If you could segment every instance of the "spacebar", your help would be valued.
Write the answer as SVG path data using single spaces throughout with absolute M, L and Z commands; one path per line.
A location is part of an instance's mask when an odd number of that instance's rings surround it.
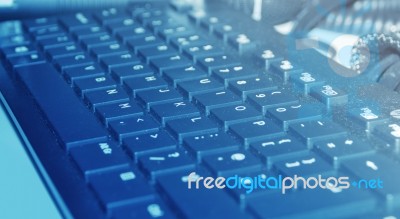
M 105 131 L 92 113 L 82 104 L 73 91 L 63 80 L 51 64 L 40 64 L 18 68 L 17 71 L 19 78 L 24 84 L 47 119 L 49 124 L 54 130 L 62 144 L 67 150 L 72 146 L 94 141 L 106 140 L 107 136 Z

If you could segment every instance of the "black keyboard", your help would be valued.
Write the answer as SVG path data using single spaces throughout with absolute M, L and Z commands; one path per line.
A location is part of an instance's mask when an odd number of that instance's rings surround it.
M 234 218 L 396 218 L 400 211 L 400 181 L 399 172 L 400 124 L 398 120 L 398 94 L 392 93 L 362 77 L 347 78 L 335 73 L 328 60 L 313 49 L 297 49 L 295 39 L 277 34 L 272 28 L 238 15 L 218 4 L 203 13 L 196 13 L 189 7 L 177 7 L 166 3 L 130 4 L 125 8 L 114 8 L 12 22 L 14 30 L 0 39 L 1 58 L 6 70 L 1 72 L 2 88 L 28 138 L 49 174 L 66 208 L 75 218 Z M 291 189 L 282 194 L 278 189 L 255 189 L 249 194 L 245 188 L 226 189 L 188 189 L 188 175 L 193 172 L 202 177 L 261 176 L 350 177 L 350 183 L 378 179 L 383 182 L 383 188 L 356 188 L 352 183 L 349 189 Z

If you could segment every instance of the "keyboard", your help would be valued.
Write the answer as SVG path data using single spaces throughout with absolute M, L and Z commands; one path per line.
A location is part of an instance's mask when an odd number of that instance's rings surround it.
M 2 23 L 9 30 L 0 39 L 1 60 L 3 64 L 0 87 L 49 176 L 57 191 L 55 197 L 65 217 L 82 218 L 353 218 L 397 218 L 400 214 L 399 150 L 400 146 L 399 96 L 365 77 L 343 77 L 344 69 L 318 53 L 315 49 L 299 46 L 302 39 L 278 34 L 273 27 L 252 20 L 218 2 L 210 2 L 205 11 L 194 10 L 193 6 L 170 3 L 135 3 L 123 8 L 109 8 L 93 11 L 85 11 Z M 188 189 L 191 172 L 198 177 L 255 177 L 259 176 L 286 177 L 335 177 L 348 176 L 353 184 L 347 189 L 306 189 L 301 186 L 290 189 L 283 194 L 277 189 L 256 189 L 248 194 L 246 187 L 229 189 Z M 366 186 L 356 187 L 362 180 L 370 182 Z M 380 179 L 384 188 L 376 188 Z

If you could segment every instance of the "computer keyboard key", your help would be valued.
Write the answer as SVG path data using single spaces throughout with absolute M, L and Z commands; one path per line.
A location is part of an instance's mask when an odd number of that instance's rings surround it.
M 211 109 L 216 108 L 233 105 L 237 105 L 242 103 L 242 99 L 240 97 L 228 90 L 224 90 L 226 91 L 220 91 L 194 95 L 194 103 L 195 103 L 201 107 L 206 113 L 208 115 Z
M 113 55 L 123 55 L 128 53 L 128 48 L 118 43 L 111 43 L 113 44 L 96 46 L 90 49 L 92 55 L 96 57 L 98 60 L 104 57 L 110 56 Z
M 229 135 L 223 132 L 214 132 L 216 133 L 201 134 L 185 138 L 184 137 L 183 144 L 188 151 L 196 156 L 198 161 L 201 161 L 204 156 L 226 152 L 238 150 L 240 144 L 236 141 Z
M 310 91 L 310 88 L 316 86 L 321 86 L 325 84 L 325 81 L 319 76 L 313 73 L 305 72 L 297 74 L 291 74 L 290 77 L 290 81 L 294 82 L 295 86 L 300 89 L 300 90 L 303 94 L 308 95 Z
M 137 64 L 141 63 L 140 62 L 139 58 L 135 55 L 128 52 L 124 53 L 122 53 L 114 55 L 108 55 L 104 57 L 101 58 L 101 63 L 107 68 L 109 72 L 115 68 L 117 68 L 121 66 L 128 66 L 132 68 Z
M 97 106 L 102 105 L 107 103 L 124 102 L 129 101 L 129 97 L 124 90 L 120 87 L 116 87 L 114 88 L 110 88 L 92 91 L 89 91 L 84 94 L 84 99 L 91 107 L 94 111 L 97 107 Z
M 172 133 L 174 137 L 178 139 L 180 143 L 184 137 L 193 136 L 201 134 L 205 134 L 215 132 L 219 131 L 218 130 L 218 125 L 213 122 L 207 118 L 202 116 L 198 116 L 200 117 L 185 118 L 174 120 L 168 121 L 166 124 L 167 129 Z
M 383 123 L 388 122 L 389 118 L 380 110 L 376 107 L 370 107 L 367 106 L 363 107 L 359 107 L 353 108 L 348 110 L 348 116 L 351 120 L 360 125 L 361 125 L 364 130 L 372 131 L 375 126 L 385 124 Z
M 139 166 L 145 171 L 147 175 L 153 179 L 158 176 L 170 173 L 177 171 L 188 169 L 193 169 L 195 166 L 195 162 L 186 154 L 187 152 L 181 149 L 174 149 L 176 150 L 171 150 L 144 155 L 139 158 Z
M 135 53 L 137 53 L 139 49 L 147 47 L 159 45 L 163 43 L 163 42 L 159 37 L 155 36 L 152 34 L 147 34 L 142 36 L 133 38 L 132 39 L 128 39 L 126 43 L 129 47 L 133 49 Z
M 277 89 L 276 83 L 273 82 L 270 78 L 266 77 L 250 77 L 252 78 L 234 79 L 229 82 L 229 88 L 234 92 L 241 96 L 245 99 L 251 93 L 268 91 Z M 276 94 L 280 94 L 278 93 L 273 93 Z
M 245 174 L 246 172 L 260 170 L 262 166 L 260 160 L 252 154 L 250 152 L 241 150 L 233 151 L 228 153 L 214 154 L 215 155 L 204 156 L 202 161 L 205 165 L 211 169 L 214 175 L 219 176 L 225 176 L 236 175 L 234 174 L 240 175 L 241 173 Z
M 138 170 L 129 167 L 125 167 L 93 174 L 89 178 L 89 183 L 91 187 L 94 191 L 99 199 L 104 209 L 106 209 L 109 213 L 113 208 L 137 202 L 148 200 L 154 198 L 154 190 L 146 181 L 143 176 L 141 176 Z
M 101 141 L 107 139 L 107 134 L 95 117 L 77 98 L 72 89 L 62 79 L 54 68 L 48 64 L 39 64 L 30 66 L 18 68 L 17 73 L 19 78 L 24 84 L 45 116 L 48 122 L 58 137 L 62 145 L 67 149 L 75 145 L 97 141 Z M 62 116 L 60 116 L 60 112 L 62 112 Z
M 92 26 L 85 27 L 75 30 L 71 31 L 71 32 L 75 39 L 79 40 L 77 41 L 82 41 L 83 39 L 88 38 L 102 36 L 107 35 L 107 31 L 102 27 L 101 27 L 98 25 L 90 25 Z
M 269 91 L 252 93 L 247 96 L 248 102 L 254 105 L 257 109 L 261 111 L 265 114 L 269 108 L 276 107 L 285 106 L 289 105 L 298 106 L 298 98 L 297 98 L 290 93 L 284 90 L 271 90 L 273 91 Z
M 285 106 L 269 108 L 267 111 L 268 115 L 273 118 L 280 123 L 281 123 L 286 131 L 290 123 L 311 120 L 321 119 L 324 112 L 324 108 L 322 104 L 304 103 L 306 104 L 297 104 Z
M 262 119 L 258 120 L 253 120 L 241 123 L 231 125 L 229 128 L 230 131 L 236 135 L 245 146 L 248 146 L 249 143 L 259 140 L 271 137 L 283 135 L 284 133 L 282 128 L 272 122 L 272 120 Z
M 256 45 L 251 39 L 251 37 L 250 37 L 244 33 L 231 33 L 227 35 L 227 41 L 241 54 L 242 54 L 255 48 L 256 46 Z
M 384 124 L 376 126 L 374 129 L 373 134 L 377 137 L 385 142 L 390 146 L 394 148 L 397 152 L 400 148 L 400 124 L 395 122 L 388 122 Z
M 171 205 L 175 206 L 178 214 L 186 218 L 196 219 L 200 219 L 218 217 L 222 215 L 227 218 L 236 219 L 246 219 L 251 218 L 248 214 L 240 210 L 237 203 L 225 191 L 218 189 L 206 189 L 200 185 L 198 190 L 194 187 L 196 182 L 192 183 L 191 189 L 188 189 L 188 175 L 192 172 L 185 170 L 187 171 L 182 171 L 169 175 L 158 177 L 157 183 L 161 189 L 161 191 L 170 201 Z M 200 176 L 204 178 L 210 175 L 204 175 L 200 173 L 196 173 L 196 178 Z M 224 203 L 220 205 L 210 204 L 210 199 L 214 203 Z
M 171 38 L 183 35 L 192 34 L 193 32 L 193 30 L 183 25 L 175 24 L 167 24 L 167 25 L 156 27 L 155 26 L 154 31 L 166 41 L 167 41 L 168 43 Z
M 105 141 L 105 142 L 94 143 L 72 148 L 69 152 L 71 156 L 87 180 L 90 174 L 103 171 L 121 167 L 128 167 L 129 165 L 127 157 L 120 147 L 114 143 Z
M 197 43 L 194 45 L 189 45 L 182 48 L 183 53 L 191 59 L 193 60 L 191 61 L 199 61 L 202 57 L 209 56 L 223 55 L 223 50 L 219 47 L 215 45 L 207 43 L 203 44 L 197 44 Z M 208 63 L 206 62 L 212 60 L 210 59 L 204 62 Z
M 163 73 L 167 81 L 173 83 L 174 87 L 176 87 L 178 82 L 193 80 L 201 79 L 202 78 L 207 77 L 207 73 L 205 72 L 201 69 L 196 66 L 190 65 L 189 66 L 181 67 L 176 67 L 169 69 L 164 70 Z
M 282 61 L 283 61 L 283 57 L 276 52 L 275 50 L 267 49 L 263 49 L 258 53 L 256 54 L 257 58 L 260 59 L 263 64 L 267 70 L 270 68 L 271 63 L 278 63 Z
M 89 50 L 97 46 L 106 45 L 117 43 L 117 42 L 114 37 L 106 33 L 104 34 L 98 35 L 98 34 L 91 36 L 86 37 L 82 39 L 81 38 L 81 43 L 85 49 Z
M 237 123 L 261 119 L 262 116 L 260 112 L 251 106 L 250 106 L 246 104 L 239 104 L 241 105 L 236 105 L 223 107 L 219 108 L 211 109 L 210 113 L 212 117 L 216 118 L 220 124 L 222 124 L 225 130 L 227 130 L 230 125 Z
M 183 48 L 202 42 L 206 42 L 205 41 L 200 35 L 196 34 L 188 34 L 186 35 L 179 36 L 177 37 L 173 37 L 169 40 L 171 44 L 177 48 L 181 53 L 183 50 Z
M 24 45 L 29 44 L 31 40 L 29 36 L 28 35 L 20 34 L 16 34 L 18 35 L 5 36 L 1 36 L 0 39 L 0 48 L 2 48 L 14 46 Z
M 255 77 L 259 74 L 258 73 L 257 71 L 253 69 L 247 68 L 241 65 L 237 65 L 239 66 L 228 67 L 224 67 L 215 69 L 212 74 L 217 77 L 220 81 L 225 83 L 225 86 L 227 86 L 229 81 L 235 79 L 243 79 L 251 77 Z
M 234 58 L 230 56 L 221 54 L 223 55 L 208 55 L 200 57 L 197 60 L 198 63 L 211 74 L 214 69 L 224 67 L 240 65 L 240 62 Z
M 315 121 L 310 121 L 295 123 L 289 125 L 289 130 L 301 138 L 303 142 L 307 144 L 311 148 L 313 143 L 318 140 L 322 140 L 334 138 L 346 135 L 346 130 L 337 124 L 333 122 L 326 120 L 313 120 Z
M 398 171 L 400 167 L 398 162 L 394 161 L 388 157 L 380 154 L 372 154 L 370 155 L 364 156 L 343 161 L 341 167 L 356 176 L 357 181 L 356 181 L 351 182 L 352 186 L 361 188 L 359 190 L 364 190 L 371 191 L 378 194 L 382 198 L 386 201 L 387 208 L 392 208 L 399 205 L 400 201 L 400 190 L 398 185 L 400 184 L 400 179 L 398 176 Z M 367 183 L 371 181 L 376 183 Z
M 315 142 L 313 147 L 317 153 L 326 158 L 336 167 L 339 167 L 340 163 L 345 160 L 374 153 L 374 151 L 370 144 L 363 140 L 358 139 L 354 137 L 338 137 L 340 138 L 335 138 L 328 140 L 319 141 Z
M 149 35 L 147 34 L 151 34 L 151 31 L 138 24 L 133 24 L 131 27 L 125 28 L 120 29 L 116 30 L 114 34 L 116 35 L 118 39 L 122 41 L 123 43 L 127 43 L 130 39 L 140 38 Z
M 147 115 L 143 115 L 145 116 L 134 117 L 130 117 L 118 119 L 109 122 L 109 126 L 114 136 L 122 142 L 123 139 L 130 136 L 134 136 L 158 131 L 158 130 L 160 126 L 154 119 Z
M 330 85 L 323 85 L 321 86 L 316 86 L 311 88 L 310 91 L 310 95 L 317 99 L 328 106 L 329 107 L 341 105 L 346 104 L 348 101 L 348 94 L 343 91 L 333 87 Z
M 153 71 L 150 67 L 145 64 L 138 62 L 140 61 L 136 58 L 130 58 L 129 57 L 130 61 L 126 63 L 125 64 L 121 58 L 121 64 L 117 66 L 113 66 L 110 70 L 113 77 L 113 78 L 121 83 L 128 78 L 131 78 L 143 76 L 152 76 L 154 72 Z M 105 63 L 105 62 L 109 64 L 120 59 L 117 59 L 113 61 L 109 60 L 104 60 L 103 63 Z M 113 57 L 107 57 L 111 59 Z
M 78 93 L 83 96 L 87 91 L 103 89 L 116 87 L 116 83 L 109 77 L 104 75 L 100 76 L 83 78 L 74 80 L 74 86 Z
M 83 53 L 77 54 L 74 53 L 70 56 L 55 58 L 54 62 L 58 68 L 62 71 L 64 71 L 68 68 L 73 67 L 85 65 L 89 65 L 93 64 L 93 60 L 90 56 Z
M 148 62 L 146 63 L 149 63 L 151 59 L 163 57 L 173 56 L 177 54 L 177 52 L 175 49 L 168 45 L 164 44 L 159 44 L 159 45 L 142 48 L 138 50 L 138 54 Z
M 70 31 L 76 29 L 96 24 L 96 21 L 92 18 L 90 14 L 86 13 L 79 12 L 77 13 L 60 17 L 59 19 L 61 23 L 64 27 Z
M 224 89 L 224 85 L 216 80 L 216 79 L 209 77 L 205 78 L 203 78 L 195 80 L 179 82 L 178 84 L 178 88 L 182 91 L 189 100 L 191 100 L 194 95 L 199 94 L 218 91 L 223 91 Z
M 183 99 L 181 95 L 175 90 L 167 87 L 164 87 L 164 88 L 148 90 L 144 91 L 137 92 L 137 99 L 145 106 L 147 110 L 150 110 L 150 107 L 155 104 L 159 104 L 171 102 L 180 101 Z
M 125 206 L 119 207 L 112 210 L 112 218 L 117 219 L 155 219 L 153 218 L 162 219 L 175 219 L 176 217 L 171 212 L 161 199 L 157 198 L 154 199 L 142 201 Z
M 308 154 L 297 156 L 299 157 L 288 158 L 281 161 L 278 161 L 273 164 L 273 168 L 279 173 L 284 176 L 292 177 L 296 175 L 299 176 L 306 177 L 326 174 L 331 173 L 334 171 L 333 167 L 329 163 L 319 156 L 313 152 L 309 152 Z
M 67 45 L 73 43 L 73 39 L 67 35 L 60 35 L 62 36 L 57 36 L 46 38 L 39 40 L 38 39 L 38 43 L 42 49 L 48 49 L 54 47 L 59 47 Z
M 15 68 L 18 67 L 45 63 L 46 61 L 45 57 L 42 56 L 41 53 L 33 53 L 31 54 L 23 55 L 9 58 L 8 61 L 11 66 Z
M 303 70 L 296 64 L 288 60 L 281 60 L 283 61 L 272 62 L 270 65 L 270 69 L 272 72 L 280 77 L 286 82 L 290 79 L 289 78 L 292 74 L 301 73 Z
M 371 211 L 375 208 L 377 202 L 373 195 L 367 191 L 363 191 L 354 188 L 337 190 L 324 189 L 320 189 L 309 189 L 291 193 L 284 194 L 278 193 L 270 193 L 266 196 L 262 196 L 249 200 L 248 207 L 250 211 L 260 218 L 358 218 L 361 214 L 366 213 L 370 216 Z M 272 204 L 265 204 L 267 203 L 274 203 Z M 353 209 L 359 209 L 356 211 Z
M 176 54 L 176 55 L 152 59 L 150 62 L 151 65 L 157 69 L 160 74 L 162 74 L 165 70 L 173 68 L 184 67 L 190 67 L 192 64 L 193 63 L 184 57 Z
M 1 48 L 0 51 L 4 57 L 8 58 L 12 57 L 25 55 L 35 53 L 37 53 L 37 49 L 34 45 L 30 44 L 26 44 L 22 45 L 19 45 L 7 47 Z
M 158 104 L 151 106 L 150 111 L 160 122 L 163 125 L 165 125 L 165 122 L 169 120 L 178 119 L 188 117 L 195 117 L 200 115 L 200 113 L 197 108 L 193 106 L 191 102 L 185 101 L 179 101 L 175 102 L 161 104 Z
M 213 31 L 216 36 L 220 38 L 225 42 L 226 42 L 229 34 L 233 33 L 234 28 L 231 25 L 227 24 L 219 23 L 221 24 L 217 24 L 213 25 Z
M 134 96 L 136 96 L 137 92 L 149 90 L 154 89 L 163 89 L 168 86 L 167 82 L 165 80 L 158 76 L 154 75 L 145 75 L 147 76 L 133 77 L 134 78 L 127 77 L 125 80 L 123 77 L 123 82 L 124 84 L 133 95 Z
M 162 131 L 151 133 L 130 137 L 124 138 L 123 143 L 124 147 L 128 150 L 131 157 L 136 161 L 143 155 L 171 150 L 176 149 L 177 143 L 166 131 L 162 130 Z
M 68 68 L 64 71 L 64 78 L 65 78 L 67 82 L 72 84 L 74 83 L 76 79 L 86 78 L 91 77 L 102 76 L 104 75 L 104 71 L 103 70 L 98 64 L 94 63 L 92 64 Z
M 32 29 L 31 34 L 32 34 L 34 39 L 38 40 L 42 39 L 59 35 L 64 35 L 65 33 L 65 32 L 60 26 L 55 24 L 55 25 L 41 27 L 33 30 Z
M 93 15 L 95 19 L 104 25 L 105 24 L 118 20 L 120 20 L 121 16 L 125 15 L 124 11 L 120 11 L 119 9 L 114 7 L 109 7 L 111 8 L 106 8 L 98 11 L 93 14 L 95 15 Z
M 126 101 L 125 102 L 121 102 L 105 104 L 106 105 L 100 105 L 96 107 L 96 111 L 97 115 L 101 118 L 102 122 L 107 125 L 109 121 L 119 118 L 133 116 L 139 116 L 143 114 L 143 110 L 136 102 Z
M 128 16 L 120 15 L 115 18 L 115 19 L 108 20 L 103 20 L 107 29 L 114 35 L 116 35 L 117 32 L 123 29 L 134 28 L 136 27 L 137 21 Z
M 53 60 L 57 59 L 58 58 L 70 56 L 70 57 L 82 54 L 84 54 L 84 51 L 77 45 L 73 43 L 70 43 L 70 44 L 63 46 L 58 47 L 50 48 L 46 50 L 47 55 Z M 77 57 L 78 59 L 83 57 Z
M 261 157 L 266 164 L 269 170 L 275 162 L 280 161 L 285 159 L 289 159 L 303 155 L 305 155 L 309 151 L 306 145 L 300 142 L 296 139 L 290 136 L 281 136 L 283 137 L 269 138 L 262 141 L 254 142 L 250 144 L 250 149 L 256 154 Z
M 55 25 L 57 24 L 57 19 L 55 18 L 42 17 L 38 18 L 32 19 L 27 19 L 22 21 L 23 27 L 30 32 L 36 29 L 45 27 Z

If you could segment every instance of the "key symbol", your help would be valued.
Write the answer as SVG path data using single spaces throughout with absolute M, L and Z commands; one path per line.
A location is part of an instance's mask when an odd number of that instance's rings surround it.
M 131 68 L 133 68 L 133 70 L 140 70 L 144 68 L 144 66 L 142 65 L 135 65 Z
M 73 58 L 77 61 L 80 60 L 85 59 L 85 56 L 83 55 L 77 55 Z
M 247 157 L 242 153 L 236 153 L 231 155 L 231 159 L 235 161 L 241 161 L 245 159 Z
M 123 172 L 125 173 L 121 173 L 120 176 L 121 180 L 124 181 L 132 180 L 136 178 L 135 174 L 132 172 Z
M 379 169 L 377 165 L 372 161 L 368 161 L 370 160 L 366 161 L 366 166 L 370 168 L 375 171 L 377 171 Z

